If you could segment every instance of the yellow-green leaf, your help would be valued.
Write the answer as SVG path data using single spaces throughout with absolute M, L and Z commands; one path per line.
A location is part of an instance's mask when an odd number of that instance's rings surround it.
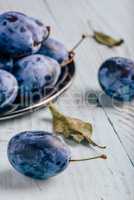
M 94 30 L 93 38 L 99 43 L 107 46 L 112 48 L 112 47 L 116 46 L 120 46 L 124 41 L 123 39 L 116 39 L 112 37 L 101 32 L 95 31 Z
M 80 143 L 83 141 L 85 141 L 94 146 L 97 146 L 101 148 L 105 148 L 105 146 L 101 146 L 96 144 L 91 138 L 93 130 L 91 123 L 82 121 L 82 120 L 77 119 L 65 116 L 57 110 L 53 104 L 51 104 L 50 103 L 49 108 L 52 114 L 53 118 L 53 128 L 55 133 L 59 133 L 63 135 L 64 135 L 65 138 L 72 138 L 75 142 Z

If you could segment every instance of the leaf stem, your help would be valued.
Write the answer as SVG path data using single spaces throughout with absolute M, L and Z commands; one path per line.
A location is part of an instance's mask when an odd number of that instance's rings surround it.
M 56 108 L 53 103 L 49 103 L 48 106 L 49 110 L 51 111 L 52 115 L 57 117 L 62 116 L 64 115 L 60 113 Z
M 108 157 L 104 154 L 101 155 L 93 157 L 86 158 L 78 159 L 71 159 L 70 162 L 76 162 L 87 161 L 97 159 L 102 159 L 106 160 L 107 158 Z
M 106 147 L 107 146 L 102 146 L 97 144 L 92 140 L 90 139 L 92 145 L 97 147 L 101 149 L 105 149 Z

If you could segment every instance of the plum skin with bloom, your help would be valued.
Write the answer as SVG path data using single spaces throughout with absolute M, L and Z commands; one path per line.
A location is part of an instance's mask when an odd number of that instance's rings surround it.
M 53 87 L 57 81 L 59 77 L 61 70 L 61 68 L 57 61 L 48 57 L 42 55 L 36 54 L 26 57 L 25 57 L 17 61 L 14 68 L 13 73 L 18 81 L 20 90 L 20 96 L 29 96 L 37 92 L 40 94 L 42 93 L 45 87 Z
M 43 41 L 42 45 L 39 51 L 38 52 L 38 53 L 52 58 L 56 60 L 61 64 L 63 62 L 68 61 L 69 57 L 69 54 L 67 50 L 64 45 L 60 42 L 52 38 L 48 38 L 47 40 Z
M 102 88 L 106 93 L 108 95 L 117 100 L 122 101 L 131 101 L 134 97 L 134 61 L 131 60 L 126 58 L 120 57 L 112 57 L 114 58 L 110 58 L 104 62 L 101 66 L 99 70 L 98 76 L 99 82 Z
M 48 178 L 56 175 L 65 170 L 69 164 L 70 158 L 70 150 L 66 144 L 57 136 L 47 132 L 41 131 L 27 131 L 17 134 L 16 136 L 12 137 L 8 144 L 8 148 L 7 152 L 9 161 L 14 168 L 19 172 L 24 175 L 28 176 L 35 179 L 48 179 Z
M 6 108 L 6 107 L 10 105 L 15 101 L 18 91 L 18 85 L 17 81 L 13 75 L 8 72 L 4 70 L 0 69 L 0 111 L 1 111 Z
M 9 57 L 6 57 L 0 56 L 0 69 L 7 70 L 5 71 L 12 72 L 13 66 L 13 59 Z
M 9 11 L 4 13 L 0 15 L 0 54 L 9 55 L 7 56 L 16 57 L 22 57 L 37 52 L 39 49 L 43 40 L 47 39 L 49 32 L 48 27 L 44 26 L 41 22 L 37 20 L 22 13 L 13 11 Z

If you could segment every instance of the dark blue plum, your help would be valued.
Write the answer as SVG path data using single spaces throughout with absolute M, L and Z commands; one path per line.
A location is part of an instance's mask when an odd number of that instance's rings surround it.
M 54 87 L 54 86 L 58 79 L 61 71 L 61 68 L 57 61 L 48 57 L 42 55 L 36 54 L 37 55 L 32 55 L 21 59 L 16 62 L 13 72 L 15 76 L 18 81 L 20 90 L 20 94 L 23 98 L 23 96 L 28 96 L 32 97 L 33 95 L 38 93 L 39 95 L 46 89 L 44 88 Z
M 13 57 L 20 57 L 24 56 L 29 55 L 38 51 L 40 47 L 43 40 L 47 39 L 49 32 L 48 27 L 44 26 L 41 22 L 22 13 L 11 11 L 10 12 L 6 12 L 0 15 L 0 53 L 6 55 Z
M 108 95 L 115 99 L 122 101 L 131 101 L 134 97 L 134 61 L 131 60 L 126 58 L 120 57 L 112 57 L 114 58 L 110 58 L 103 63 L 99 70 L 98 77 L 100 84 L 103 89 L 106 93 Z
M 68 166 L 70 159 L 70 151 L 67 145 L 58 137 L 50 133 L 42 131 L 26 131 L 28 132 L 23 132 L 18 134 L 12 138 L 9 142 L 8 147 L 8 157 L 9 161 L 14 168 L 19 172 L 25 175 L 35 179 L 48 179 L 48 178 L 56 175 L 64 170 Z
M 44 56 L 48 56 L 56 60 L 61 64 L 63 62 L 68 60 L 69 58 L 69 54 L 67 50 L 63 44 L 56 40 L 51 38 L 48 38 L 48 39 L 44 41 L 38 53 L 41 54 L 46 55 Z
M 13 59 L 12 58 L 0 56 L 0 69 L 7 70 L 5 71 L 12 72 L 13 66 Z
M 13 105 L 11 104 L 15 101 L 17 94 L 18 90 L 18 86 L 17 81 L 13 75 L 8 72 L 4 70 L 0 69 L 0 111 L 3 111 L 3 109 L 10 105 Z

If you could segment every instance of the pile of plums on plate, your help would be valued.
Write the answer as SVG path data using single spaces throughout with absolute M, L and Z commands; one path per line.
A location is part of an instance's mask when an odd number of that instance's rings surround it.
M 13 104 L 17 96 L 24 97 L 28 97 L 33 94 L 37 92 L 42 94 L 44 87 L 53 87 L 56 83 L 59 77 L 61 70 L 61 64 L 69 60 L 69 54 L 67 50 L 63 44 L 49 37 L 50 33 L 50 28 L 38 20 L 19 12 L 10 11 L 4 13 L 0 15 L 0 110 L 1 110 L 10 104 Z
M 42 97 L 46 91 L 45 88 L 53 88 L 58 80 L 59 76 L 61 72 L 61 66 L 67 63 L 70 59 L 70 54 L 62 43 L 54 39 L 49 37 L 50 33 L 50 28 L 38 20 L 28 16 L 22 13 L 13 11 L 9 11 L 4 13 L 0 15 L 0 111 L 5 109 L 8 105 L 12 105 L 16 100 L 16 98 L 26 99 L 30 97 L 33 99 L 34 95 L 37 96 Z M 118 100 L 129 101 L 133 99 L 134 95 L 134 62 L 129 59 L 119 57 L 109 59 L 103 63 L 99 70 L 99 74 L 98 78 L 101 86 L 104 91 L 110 96 Z

